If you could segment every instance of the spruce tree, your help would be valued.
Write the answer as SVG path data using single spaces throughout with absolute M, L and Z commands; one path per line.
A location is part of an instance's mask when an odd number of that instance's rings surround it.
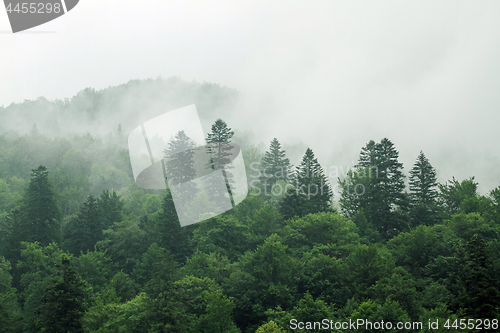
M 404 192 L 405 186 L 404 182 L 405 178 L 402 170 L 404 166 L 398 160 L 399 154 L 394 145 L 388 138 L 383 138 L 380 143 L 376 145 L 376 153 L 375 160 L 377 169 L 376 180 L 375 184 L 380 186 L 382 198 L 387 206 L 395 205 L 400 206 L 404 204 L 405 198 Z
M 438 222 L 437 204 L 436 200 L 437 196 L 437 183 L 436 172 L 422 151 L 421 151 L 410 173 L 409 183 L 411 204 L 411 214 L 414 226 L 415 225 L 423 223 L 428 225 L 432 225 Z
M 81 207 L 77 216 L 71 219 L 66 228 L 65 242 L 66 244 L 65 248 L 69 250 L 73 254 L 78 256 L 81 252 L 85 253 L 88 251 L 92 251 L 97 242 L 103 239 L 102 229 L 103 231 L 102 217 L 98 208 L 97 200 L 96 200 L 91 193 Z
M 264 189 L 264 193 L 268 195 L 272 195 L 273 186 L 280 180 L 288 181 L 288 179 L 291 174 L 291 167 L 289 159 L 285 157 L 285 151 L 281 149 L 281 145 L 275 137 L 271 142 L 269 150 L 262 159 L 262 173 L 260 180 L 263 185 Z
M 194 151 L 195 145 L 190 138 L 186 135 L 184 131 L 179 131 L 173 140 L 168 143 L 168 148 L 164 150 L 164 157 L 166 178 L 175 188 L 176 195 L 178 195 L 182 202 L 187 204 L 192 201 L 195 196 L 197 191 L 196 184 L 190 181 L 196 178 L 196 171 L 194 167 Z M 182 187 L 175 186 L 183 183 Z
M 230 162 L 229 156 L 231 156 L 230 150 L 232 149 L 232 145 L 230 145 L 231 140 L 235 133 L 227 126 L 226 122 L 221 119 L 217 119 L 211 128 L 212 132 L 207 134 L 207 138 L 206 141 L 209 145 L 211 149 L 211 153 L 213 166 L 216 170 L 223 168 L 223 166 Z
M 229 197 L 233 206 L 234 204 L 229 184 L 232 184 L 232 174 L 228 169 L 227 164 L 231 162 L 231 151 L 233 147 L 231 140 L 234 135 L 234 133 L 222 119 L 217 119 L 211 128 L 211 133 L 208 133 L 206 140 L 211 158 L 211 166 L 213 170 L 221 170 L 226 184 L 224 188 L 214 181 L 211 185 L 211 189 L 213 193 L 212 197 L 215 205 L 221 205 L 225 200 L 226 193 L 229 193 Z
M 341 191 L 341 195 L 339 201 L 341 211 L 347 218 L 352 218 L 358 214 L 372 199 L 371 195 L 373 191 L 372 180 L 368 175 L 370 174 L 370 169 L 362 167 L 358 165 L 347 172 L 346 178 L 342 180 L 338 180 Z
M 45 166 L 40 165 L 37 169 L 33 169 L 29 186 L 27 193 L 27 203 L 26 222 L 27 226 L 30 231 L 30 236 L 27 240 L 31 242 L 38 241 L 43 247 L 53 242 L 59 242 L 60 238 L 60 213 L 55 199 L 55 195 L 52 184 L 49 178 L 49 172 Z
M 312 150 L 308 147 L 299 166 L 297 166 L 295 172 L 292 177 L 292 183 L 294 186 L 294 190 L 288 189 L 280 209 L 281 213 L 287 218 L 294 216 L 304 216 L 308 214 L 328 211 L 332 210 L 331 201 L 333 194 L 331 187 L 324 173 L 322 168 Z
M 370 140 L 366 145 L 365 147 L 362 147 L 359 158 L 358 165 L 362 167 L 368 167 L 372 169 L 373 170 L 377 170 L 378 164 L 379 153 L 378 144 L 374 142 L 376 141 Z
M 398 160 L 399 154 L 389 139 L 385 138 L 379 143 L 375 143 L 372 139 L 361 151 L 359 161 L 354 170 L 350 172 L 345 180 L 339 182 L 342 189 L 340 202 L 343 212 L 347 212 L 350 217 L 355 215 L 362 208 L 365 216 L 379 231 L 384 238 L 390 238 L 406 228 L 406 215 L 408 200 L 405 190 L 403 167 Z

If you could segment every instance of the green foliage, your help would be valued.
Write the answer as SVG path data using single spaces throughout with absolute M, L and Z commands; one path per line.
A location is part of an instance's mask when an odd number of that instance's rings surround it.
M 17 270 L 22 275 L 19 284 L 20 297 L 23 304 L 24 332 L 37 332 L 40 330 L 35 326 L 36 314 L 37 309 L 41 307 L 44 294 L 49 287 L 54 282 L 52 278 L 58 273 L 64 253 L 60 250 L 56 244 L 50 244 L 46 247 L 42 247 L 37 243 L 32 243 L 22 242 L 21 259 L 17 265 Z
M 410 319 L 405 311 L 401 307 L 397 301 L 389 300 L 385 301 L 382 305 L 369 300 L 362 303 L 357 310 L 353 312 L 350 318 L 352 321 L 363 320 L 363 325 L 354 331 L 359 332 L 398 332 L 396 325 L 393 325 L 392 329 L 376 329 L 374 323 L 389 322 L 393 323 L 404 322 L 410 322 Z
M 484 240 L 477 235 L 474 235 L 463 249 L 464 255 L 462 266 L 465 276 L 464 286 L 465 288 L 464 292 L 460 295 L 461 305 L 465 311 L 465 315 L 469 318 L 481 318 L 498 319 L 500 312 L 500 293 L 497 288 L 499 281 L 496 281 L 488 274 L 487 269 L 491 263 L 489 259 Z
M 103 239 L 102 231 L 103 229 L 102 218 L 100 215 L 96 199 L 90 194 L 80 209 L 78 215 L 70 219 L 69 222 L 65 228 L 64 242 L 65 246 L 64 247 L 69 250 L 72 254 L 77 255 L 81 252 L 85 253 L 94 249 L 97 242 Z
M 308 148 L 305 153 L 300 164 L 296 169 L 292 177 L 292 183 L 295 189 L 288 188 L 280 208 L 280 211 L 286 219 L 296 216 L 301 217 L 313 213 L 332 211 L 332 201 L 333 194 L 332 189 L 324 173 L 323 169 L 319 163 L 312 150 Z
M 355 212 L 351 219 L 357 227 L 360 238 L 360 242 L 364 244 L 377 243 L 382 242 L 382 237 L 375 226 L 366 218 L 363 208 L 361 208 Z
M 284 333 L 284 331 L 280 329 L 278 325 L 273 321 L 272 320 L 259 327 L 255 333 Z
M 71 266 L 69 257 L 63 255 L 56 273 L 52 275 L 47 285 L 41 300 L 41 304 L 36 311 L 35 326 L 39 332 L 51 332 L 55 333 L 64 332 L 84 332 L 81 320 L 84 314 L 86 308 L 85 295 L 86 286 Z
M 174 202 L 170 190 L 167 189 L 162 201 L 161 211 L 149 222 L 149 226 L 145 228 L 148 234 L 149 244 L 156 243 L 161 247 L 169 250 L 178 262 L 184 262 L 187 257 L 191 254 L 191 250 L 189 246 L 190 236 L 190 227 L 185 228 L 181 227 L 176 211 Z
M 168 144 L 168 148 L 164 150 L 165 171 L 166 177 L 170 184 L 176 185 L 182 183 L 192 180 L 196 177 L 196 171 L 194 167 L 194 153 L 193 148 L 195 148 L 194 142 L 186 135 L 184 131 L 179 131 L 174 138 Z M 185 186 L 189 186 L 189 188 L 179 194 L 184 200 L 188 201 L 192 200 L 196 193 L 196 184 L 191 182 Z
M 301 292 L 307 291 L 315 298 L 323 300 L 328 303 L 345 303 L 351 294 L 345 283 L 345 278 L 346 272 L 342 260 L 332 257 L 321 252 L 325 251 L 325 246 L 316 247 L 310 252 L 305 252 L 301 261 L 304 263 L 303 274 L 299 286 Z
M 0 216 L 6 216 L 15 206 L 22 198 L 23 191 L 24 187 L 24 180 L 14 176 L 9 179 L 4 179 L 0 178 Z
M 49 172 L 45 166 L 40 165 L 38 168 L 32 170 L 31 180 L 28 188 L 26 202 L 26 221 L 23 225 L 30 230 L 29 238 L 24 241 L 36 242 L 40 242 L 43 247 L 52 242 L 60 242 L 60 222 L 61 216 L 55 198 L 55 193 L 51 182 L 49 179 Z
M 177 265 L 173 258 L 167 250 L 163 250 L 160 258 L 153 264 L 153 276 L 146 286 L 146 292 L 149 298 L 148 305 L 150 332 L 188 332 L 192 331 L 192 323 L 194 316 L 188 313 L 182 299 L 183 297 L 181 287 L 175 283 L 179 276 Z
M 160 196 L 156 195 L 147 195 L 143 203 L 142 204 L 142 213 L 146 216 L 151 215 L 161 210 L 162 201 Z
M 371 288 L 373 293 L 373 299 L 378 300 L 381 304 L 386 301 L 396 301 L 407 314 L 409 314 L 412 320 L 417 321 L 420 315 L 420 305 L 415 282 L 412 276 L 402 267 L 396 267 L 393 271 L 391 277 L 384 277 L 381 279 Z
M 108 288 L 113 288 L 117 297 L 123 302 L 129 301 L 135 297 L 138 291 L 138 287 L 136 283 L 130 278 L 130 276 L 122 271 L 120 271 L 113 276 L 110 281 Z
M 97 204 L 100 214 L 102 221 L 102 227 L 105 229 L 113 226 L 114 224 L 122 221 L 122 213 L 124 204 L 122 198 L 118 195 L 116 191 L 112 190 L 104 189 L 97 200 Z
M 497 224 L 500 224 L 500 187 L 496 187 L 498 188 L 493 189 L 489 194 L 492 204 L 492 217 L 493 221 Z
M 265 194 L 271 195 L 274 186 L 279 180 L 283 180 L 287 181 L 291 175 L 291 165 L 289 159 L 285 157 L 285 151 L 281 149 L 281 145 L 275 137 L 271 142 L 269 149 L 265 154 L 261 161 L 261 172 L 260 181 L 264 187 Z
M 230 143 L 234 133 L 223 120 L 219 118 L 214 123 L 211 128 L 211 132 L 207 134 L 206 143 L 207 141 L 207 152 L 210 154 L 211 160 L 208 166 L 214 170 L 221 170 L 226 186 L 220 187 L 216 179 L 212 177 L 214 180 L 210 186 L 212 194 L 211 199 L 216 206 L 221 207 L 226 200 L 225 195 L 229 192 L 232 205 L 234 206 L 230 185 L 233 181 L 232 178 L 232 174 L 227 165 L 231 162 L 230 156 L 232 155 L 231 151 L 233 147 Z
M 413 226 L 421 224 L 432 225 L 438 222 L 439 218 L 437 202 L 437 181 L 436 172 L 422 151 L 421 151 L 413 167 L 410 172 L 410 177 L 409 182 L 412 214 Z
M 233 136 L 234 136 L 234 132 L 227 126 L 226 122 L 219 118 L 215 122 L 212 126 L 211 129 L 212 132 L 208 133 L 206 141 L 210 144 L 214 144 L 213 157 L 212 155 L 213 162 L 215 169 L 219 169 L 222 166 L 227 163 L 227 147 L 223 143 L 229 143 Z
M 266 204 L 260 196 L 250 195 L 234 208 L 225 214 L 233 216 L 239 221 L 248 227 L 249 234 L 249 240 L 251 244 L 251 248 L 255 249 L 257 245 L 263 243 L 264 240 L 272 234 L 277 232 L 283 225 L 283 218 L 279 212 L 273 204 L 269 203 Z
M 404 191 L 405 187 L 404 181 L 405 177 L 402 171 L 403 167 L 398 160 L 399 154 L 394 145 L 389 139 L 385 138 L 379 143 L 375 143 L 372 139 L 361 151 L 359 161 L 354 170 L 350 170 L 346 178 L 339 182 L 341 189 L 341 198 L 339 202 L 343 213 L 350 217 L 354 216 L 362 209 L 367 220 L 376 227 L 383 239 L 389 239 L 408 228 L 405 214 L 408 204 L 408 198 Z
M 244 253 L 245 250 L 248 249 L 248 242 L 249 234 L 248 227 L 240 223 L 237 219 L 230 215 L 224 216 L 220 215 L 204 222 L 199 223 L 197 228 L 193 234 L 193 245 L 196 250 L 205 253 L 215 253 L 227 256 L 231 260 L 235 260 Z
M 369 296 L 368 289 L 372 286 L 379 280 L 390 275 L 390 273 L 394 266 L 393 260 L 389 254 L 373 245 L 365 245 L 359 244 L 354 250 L 346 259 L 347 282 L 355 297 L 360 297 Z
M 90 190 L 89 177 L 90 175 L 92 163 L 84 153 L 80 150 L 70 149 L 63 156 L 61 164 L 54 173 L 54 181 L 55 187 L 60 195 L 59 200 L 61 207 L 63 213 L 67 215 L 77 212 L 79 207 L 85 199 Z
M 281 177 L 279 164 L 289 164 L 279 141 L 273 140 L 266 155 L 257 148 L 243 151 L 244 162 L 253 176 L 264 168 L 270 182 L 289 190 L 270 199 L 257 193 L 265 189 L 256 178 L 252 194 L 231 210 L 201 223 L 181 228 L 170 191 L 140 190 L 133 180 L 126 147 L 125 136 L 115 131 L 103 139 L 88 134 L 66 139 L 52 139 L 42 136 L 35 126 L 30 134 L 13 138 L 0 138 L 0 332 L 145 332 L 284 332 L 290 330 L 290 318 L 314 323 L 322 320 L 423 321 L 423 332 L 437 331 L 425 327 L 428 320 L 462 319 L 466 317 L 499 317 L 498 280 L 500 276 L 500 187 L 485 196 L 479 195 L 474 177 L 460 182 L 454 179 L 436 189 L 435 171 L 422 152 L 409 175 L 409 194 L 405 193 L 403 173 L 394 145 L 386 138 L 379 143 L 371 141 L 363 149 L 358 163 L 340 183 L 342 216 L 333 212 L 330 200 L 315 201 L 307 190 L 325 175 L 309 148 L 291 183 Z M 208 137 L 214 164 L 224 164 L 233 131 L 219 118 Z M 88 90 L 65 104 L 68 109 L 79 105 L 91 117 L 99 117 L 103 92 Z M 206 197 L 194 197 L 195 205 L 211 208 L 215 207 Z M 41 99 L 32 103 L 42 109 L 54 103 Z M 172 145 L 188 142 L 179 135 Z M 262 166 L 249 165 L 263 158 Z M 123 132 L 133 127 L 124 123 Z M 226 175 L 231 182 L 231 169 Z
M 73 260 L 72 266 L 81 278 L 88 283 L 92 287 L 95 294 L 101 294 L 105 293 L 106 287 L 113 275 L 114 269 L 112 260 L 110 256 L 107 252 L 94 251 L 83 254 Z
M 324 213 L 312 214 L 300 218 L 296 218 L 288 220 L 285 226 L 280 232 L 283 236 L 285 244 L 295 251 L 302 253 L 311 249 L 316 245 L 331 245 L 335 248 L 334 255 L 338 257 L 343 256 L 352 250 L 352 246 L 357 245 L 359 241 L 358 230 L 353 222 L 340 215 L 330 212 Z
M 192 276 L 200 278 L 210 278 L 220 285 L 221 285 L 230 278 L 231 274 L 238 271 L 234 264 L 231 263 L 227 256 L 215 253 L 206 254 L 201 252 L 196 252 L 193 256 L 188 259 L 186 263 L 181 269 L 183 276 Z
M 439 199 L 443 207 L 444 207 L 446 216 L 448 217 L 454 214 L 461 213 L 467 214 L 473 212 L 482 213 L 486 210 L 489 203 L 487 198 L 478 195 L 477 190 L 478 183 L 474 181 L 475 176 L 461 182 L 457 181 L 453 176 L 452 180 L 444 184 L 439 184 Z
M 26 227 L 26 213 L 25 209 L 17 206 L 10 211 L 10 213 L 4 219 L 0 219 L 0 227 L 1 231 L 0 238 L 1 241 L 0 246 L 0 253 L 4 255 L 6 259 L 12 262 L 16 262 L 20 259 L 21 253 L 21 242 L 29 239 L 31 230 Z
M 295 319 L 301 322 L 305 322 L 304 329 L 299 330 L 302 332 L 318 332 L 318 326 L 314 327 L 314 323 L 321 323 L 325 319 L 333 318 L 334 311 L 332 306 L 321 300 L 315 299 L 307 292 L 306 292 L 303 298 L 298 301 L 298 304 L 288 311 L 283 311 L 279 305 L 276 309 L 271 309 L 266 312 L 271 321 L 277 323 L 273 326 L 276 328 L 281 327 L 285 327 L 289 328 L 292 319 Z M 281 329 L 276 331 L 281 332 Z
M 232 313 L 234 306 L 233 301 L 224 296 L 220 291 L 214 292 L 210 292 L 204 291 L 204 298 L 207 303 L 206 312 L 200 316 L 198 327 L 200 332 L 213 333 L 220 333 L 224 332 L 232 333 L 236 333 L 240 332 L 232 320 Z
M 0 332 L 10 333 L 19 332 L 22 317 L 21 316 L 16 294 L 16 289 L 12 287 L 12 277 L 10 274 L 11 267 L 9 262 L 2 257 L 0 257 Z
M 279 305 L 286 309 L 292 306 L 297 287 L 296 280 L 299 276 L 295 275 L 299 268 L 298 261 L 287 253 L 287 246 L 283 245 L 279 236 L 275 234 L 265 240 L 264 244 L 259 246 L 255 252 L 248 252 L 242 259 L 243 269 L 254 278 L 241 277 L 246 287 L 256 291 L 255 302 L 252 306 L 254 312 L 262 318 L 264 318 L 264 312 L 270 308 L 274 308 Z
M 242 155 L 246 172 L 247 184 L 249 188 L 256 188 L 258 184 L 260 184 L 259 176 L 262 169 L 262 165 L 261 163 L 264 153 L 257 148 L 256 147 L 246 148 L 237 142 L 242 150 Z
M 148 307 L 148 296 L 143 292 L 138 295 L 133 299 L 127 302 L 121 304 L 117 303 L 105 303 L 98 301 L 93 307 L 89 308 L 82 320 L 84 327 L 84 332 L 101 333 L 129 332 L 145 333 L 149 332 L 150 324 L 149 326 L 150 315 Z
M 448 223 L 448 226 L 451 232 L 453 232 L 456 237 L 465 241 L 469 240 L 476 234 L 485 239 L 488 240 L 498 239 L 500 235 L 500 230 L 498 226 L 489 224 L 480 214 L 476 213 L 470 213 L 468 214 L 462 213 L 460 214 L 454 215 Z
M 410 173 L 410 177 L 409 181 L 412 200 L 416 203 L 420 203 L 427 206 L 433 204 L 437 196 L 436 186 L 437 188 L 436 172 L 422 151 L 421 151 Z
M 118 267 L 128 273 L 131 273 L 134 265 L 140 257 L 147 247 L 145 241 L 146 237 L 146 233 L 140 229 L 138 223 L 127 217 L 120 222 L 115 223 L 112 228 L 103 231 L 104 236 L 104 240 L 97 243 L 97 249 L 109 251 L 115 263 L 117 263 Z
M 387 248 L 391 251 L 392 255 L 395 260 L 397 265 L 404 267 L 416 277 L 422 277 L 427 266 L 439 255 L 446 256 L 451 256 L 454 250 L 449 246 L 444 238 L 447 229 L 440 224 L 434 227 L 420 226 L 408 233 L 402 233 L 390 240 L 387 244 Z

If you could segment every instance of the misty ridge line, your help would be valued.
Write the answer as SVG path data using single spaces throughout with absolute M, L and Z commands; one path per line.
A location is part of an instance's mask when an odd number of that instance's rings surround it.
M 89 87 L 80 91 L 70 98 L 50 100 L 44 97 L 39 97 L 33 100 L 26 99 L 22 102 L 0 107 L 0 132 L 13 135 L 29 133 L 35 123 L 41 132 L 52 137 L 70 137 L 76 133 L 91 133 L 95 135 L 105 135 L 120 125 L 122 131 L 127 133 L 145 121 L 168 111 L 192 104 L 196 104 L 199 112 L 202 125 L 208 126 L 216 116 L 226 118 L 235 109 L 239 95 L 236 90 L 217 84 L 205 82 L 201 83 L 184 81 L 177 77 L 164 78 L 159 77 L 155 79 L 131 80 L 124 84 L 113 86 L 99 90 Z
M 72 97 L 50 101 L 43 97 L 0 107 L 0 135 L 15 138 L 28 133 L 36 126 L 39 132 L 50 137 L 72 138 L 76 134 L 91 134 L 96 138 L 102 138 L 122 148 L 127 149 L 126 134 L 143 122 L 171 110 L 193 104 L 197 107 L 204 132 L 208 133 L 212 122 L 217 118 L 221 118 L 236 129 L 234 140 L 245 152 L 254 149 L 256 157 L 261 156 L 266 151 L 267 146 L 256 133 L 249 129 L 248 123 L 241 124 L 239 109 L 240 94 L 238 90 L 212 83 L 187 82 L 177 77 L 163 78 L 159 77 L 155 79 L 131 80 L 123 84 L 102 89 L 85 88 Z M 346 151 L 338 151 L 339 157 L 323 157 L 325 174 L 333 185 L 340 179 L 345 179 L 350 171 L 356 172 L 353 161 L 350 166 L 352 147 L 346 156 Z M 284 142 L 283 147 L 291 161 L 299 161 L 308 145 L 301 142 L 292 144 Z M 364 143 L 360 142 L 356 146 L 356 154 Z M 237 127 L 242 124 L 242 131 Z M 406 169 L 404 175 L 409 175 Z

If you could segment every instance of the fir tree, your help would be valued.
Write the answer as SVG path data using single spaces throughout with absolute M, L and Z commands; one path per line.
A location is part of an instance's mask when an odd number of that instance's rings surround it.
M 375 180 L 377 181 L 374 183 L 380 187 L 383 201 L 386 206 L 396 205 L 397 206 L 401 206 L 406 199 L 404 193 L 405 185 L 404 183 L 405 177 L 402 171 L 403 165 L 398 160 L 399 154 L 394 145 L 388 138 L 383 138 L 380 143 L 376 145 L 375 155 L 376 169 L 377 172 Z M 361 163 L 359 163 L 363 166 L 368 166 Z
M 226 184 L 225 188 L 214 182 L 210 185 L 213 192 L 213 196 L 216 205 L 222 205 L 225 200 L 226 193 L 229 193 L 229 197 L 233 206 L 234 204 L 231 192 L 230 185 L 232 182 L 232 174 L 227 169 L 227 164 L 231 162 L 231 160 L 233 145 L 230 144 L 234 133 L 227 125 L 226 122 L 221 119 L 217 119 L 211 128 L 211 133 L 208 133 L 206 141 L 208 145 L 209 152 L 211 156 L 211 166 L 213 170 L 221 170 Z
M 283 180 L 287 181 L 291 173 L 291 167 L 289 159 L 285 157 L 285 151 L 281 149 L 281 145 L 275 137 L 271 142 L 269 150 L 262 159 L 262 173 L 260 180 L 264 187 L 266 195 L 271 195 L 272 193 L 273 185 L 277 183 L 278 180 Z
M 27 194 L 27 203 L 26 222 L 27 226 L 30 231 L 30 236 L 28 240 L 32 242 L 37 241 L 43 246 L 45 246 L 52 242 L 59 242 L 60 238 L 60 213 L 55 200 L 55 194 L 53 190 L 52 184 L 49 179 L 49 172 L 45 166 L 40 165 L 37 169 L 32 170 L 32 175 Z
M 102 220 L 96 199 L 90 194 L 82 206 L 77 216 L 71 219 L 66 228 L 67 230 L 65 239 L 66 247 L 72 254 L 77 255 L 81 252 L 85 253 L 88 251 L 92 251 L 97 242 L 103 239 L 102 229 L 103 230 Z
M 412 203 L 422 203 L 423 205 L 428 206 L 434 203 L 437 196 L 436 187 L 437 189 L 436 172 L 422 151 L 421 151 L 411 171 L 410 172 L 409 185 L 411 193 Z
M 437 189 L 436 172 L 422 151 L 421 151 L 410 173 L 409 186 L 411 191 L 410 196 L 412 209 L 411 210 L 411 215 L 415 225 L 422 223 L 429 225 L 432 225 L 438 222 L 437 208 L 437 204 L 436 200 L 437 196 Z
M 217 119 L 211 128 L 212 132 L 207 134 L 207 142 L 210 146 L 213 166 L 215 170 L 222 169 L 225 165 L 231 161 L 229 157 L 231 154 L 232 145 L 230 145 L 231 140 L 234 135 L 234 132 L 227 125 L 222 119 Z
M 294 190 L 288 189 L 280 209 L 281 213 L 287 218 L 294 216 L 304 216 L 308 214 L 328 211 L 332 210 L 331 201 L 333 194 L 331 187 L 324 173 L 322 168 L 312 150 L 309 147 L 306 151 L 300 164 L 293 175 L 292 182 L 294 186 Z
M 196 194 L 197 190 L 195 183 L 188 182 L 196 178 L 196 171 L 194 167 L 194 150 L 195 145 L 190 138 L 186 135 L 184 131 L 179 131 L 171 142 L 169 142 L 168 147 L 164 152 L 165 170 L 167 180 L 174 186 L 176 195 L 178 195 L 182 202 L 187 204 L 192 201 Z M 175 186 L 183 183 L 182 187 Z
M 385 138 L 379 143 L 375 143 L 372 139 L 361 151 L 359 161 L 354 170 L 350 172 L 345 180 L 339 182 L 342 189 L 340 203 L 343 211 L 347 212 L 349 216 L 354 216 L 359 209 L 363 209 L 365 215 L 369 222 L 376 226 L 384 238 L 389 238 L 406 228 L 406 213 L 409 199 L 404 191 L 405 187 L 404 181 L 405 177 L 402 171 L 403 165 L 398 161 L 399 153 L 389 139 Z

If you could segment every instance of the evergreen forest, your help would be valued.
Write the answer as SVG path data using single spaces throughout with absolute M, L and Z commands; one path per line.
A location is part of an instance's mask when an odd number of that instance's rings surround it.
M 411 166 L 402 166 L 396 145 L 387 137 L 360 143 L 357 164 L 341 179 L 330 180 L 312 147 L 305 149 L 298 164 L 293 166 L 283 143 L 276 137 L 263 149 L 244 142 L 228 115 L 238 92 L 208 84 L 188 83 L 175 79 L 138 82 L 99 91 L 88 89 L 65 101 L 26 101 L 0 109 L 0 333 L 72 332 L 99 333 L 131 332 L 138 333 L 180 332 L 185 333 L 376 332 L 460 332 L 499 331 L 500 305 L 500 186 L 480 195 L 475 177 L 438 182 L 435 167 L 422 151 Z M 91 133 L 92 125 L 107 119 L 104 111 L 126 91 L 133 90 L 136 95 L 156 84 L 151 94 L 175 100 L 170 106 L 180 107 L 189 100 L 213 118 L 206 142 L 215 145 L 238 143 L 242 148 L 249 188 L 248 197 L 224 214 L 181 228 L 170 190 L 149 190 L 138 187 L 134 181 L 127 146 L 127 131 L 134 126 L 129 118 L 119 122 L 118 111 L 111 116 L 109 133 Z M 79 114 L 85 131 L 54 135 L 59 126 L 46 119 Z M 358 320 L 393 323 L 393 328 L 337 327 L 333 324 Z M 10 115 L 37 112 L 28 128 L 18 132 Z M 171 146 L 172 151 L 189 140 L 180 132 Z M 396 329 L 398 323 L 423 323 L 421 327 Z M 172 167 L 167 177 L 191 177 Z M 334 184 L 341 192 L 334 201 Z M 429 328 L 429 323 L 439 321 L 439 327 Z M 328 320 L 328 329 L 317 325 Z

